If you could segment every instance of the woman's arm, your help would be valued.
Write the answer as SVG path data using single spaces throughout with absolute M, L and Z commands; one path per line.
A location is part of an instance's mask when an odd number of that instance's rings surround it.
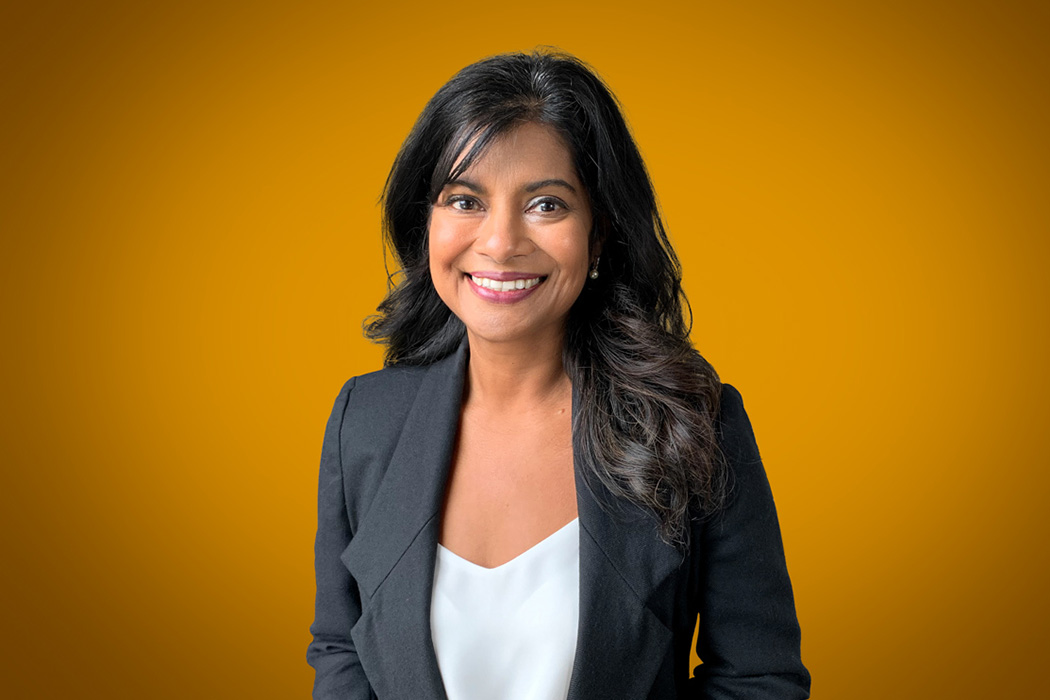
M 731 472 L 731 488 L 725 510 L 703 524 L 699 543 L 700 570 L 699 583 L 700 632 L 696 650 L 703 662 L 695 671 L 693 682 L 697 697 L 724 700 L 800 700 L 809 697 L 810 677 L 800 658 L 800 635 L 776 512 L 770 488 L 740 395 L 732 386 L 723 385 L 720 413 L 721 447 Z
M 340 391 L 325 430 L 320 467 L 318 506 L 318 525 L 315 544 L 316 596 L 315 618 L 310 630 L 314 637 L 307 650 L 307 661 L 316 671 L 313 694 L 314 700 L 368 700 L 374 696 L 360 663 L 349 631 L 360 616 L 360 603 L 356 585 L 339 557 L 352 539 L 344 492 L 340 440 L 344 416 L 354 382 L 351 378 Z

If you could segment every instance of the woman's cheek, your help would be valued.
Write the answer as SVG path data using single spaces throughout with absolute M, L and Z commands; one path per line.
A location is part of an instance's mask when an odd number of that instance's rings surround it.
M 447 217 L 435 216 L 431 220 L 429 232 L 429 241 L 432 272 L 436 268 L 445 269 L 449 268 L 455 260 L 469 248 L 470 236 L 470 222 L 449 221 Z

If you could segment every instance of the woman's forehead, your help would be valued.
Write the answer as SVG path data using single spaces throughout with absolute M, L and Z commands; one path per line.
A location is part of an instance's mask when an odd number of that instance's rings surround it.
M 474 154 L 466 168 L 461 168 L 464 160 L 470 156 L 477 141 L 477 137 L 468 143 L 454 163 L 452 170 L 456 178 L 476 178 L 529 177 L 540 175 L 546 178 L 557 178 L 569 181 L 578 182 L 571 152 L 564 137 L 554 127 L 534 122 L 527 122 L 504 132 L 494 135 L 478 154 Z

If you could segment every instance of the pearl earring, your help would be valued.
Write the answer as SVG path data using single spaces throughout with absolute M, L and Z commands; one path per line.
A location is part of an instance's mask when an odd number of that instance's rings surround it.
M 599 276 L 598 268 L 598 264 L 601 256 L 597 256 L 595 260 L 592 268 L 589 274 L 589 278 L 593 280 L 597 279 Z

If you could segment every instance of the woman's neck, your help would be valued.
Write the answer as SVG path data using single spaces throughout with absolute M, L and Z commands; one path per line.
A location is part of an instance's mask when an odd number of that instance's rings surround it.
M 563 404 L 571 395 L 571 385 L 563 364 L 562 346 L 561 342 L 534 343 L 492 343 L 468 335 L 470 350 L 466 402 L 501 412 L 523 410 L 529 412 L 550 404 Z

